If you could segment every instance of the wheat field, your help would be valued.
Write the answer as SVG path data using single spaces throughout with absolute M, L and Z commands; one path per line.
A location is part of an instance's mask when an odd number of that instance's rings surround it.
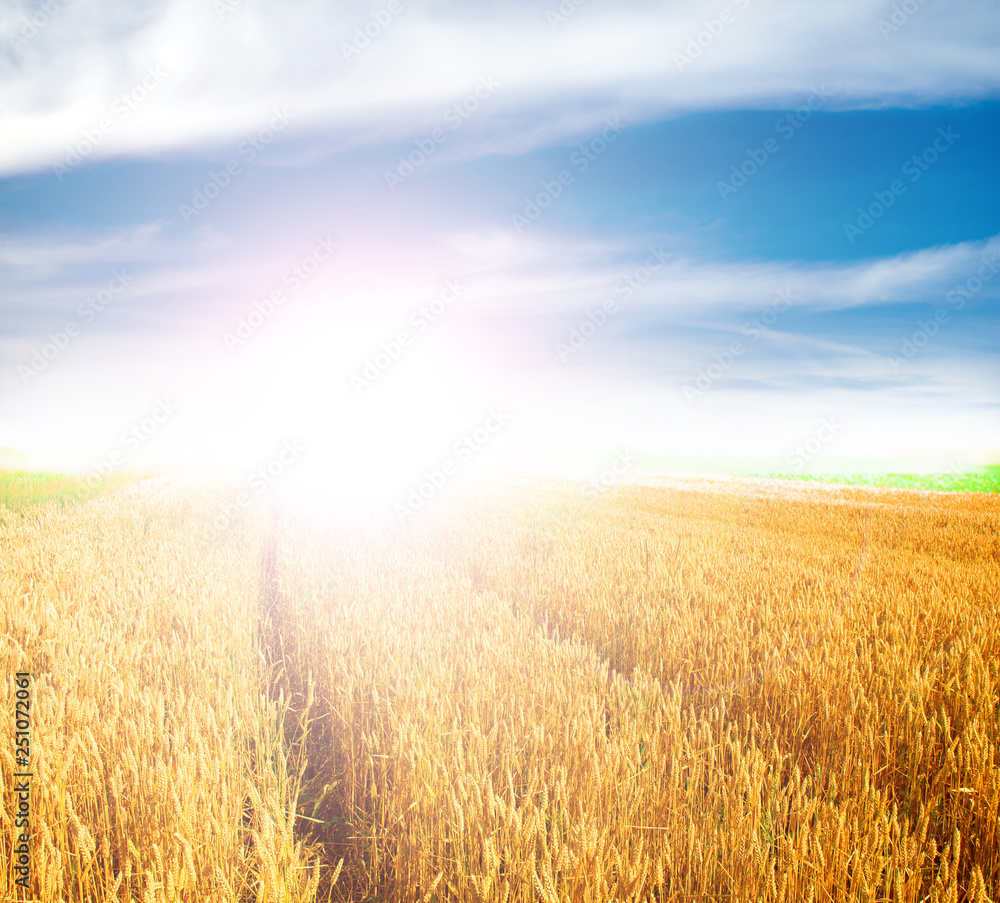
M 32 678 L 30 889 L 17 886 L 14 855 L 0 872 L 2 899 L 53 901 L 518 901 L 975 901 L 1000 900 L 1000 499 L 996 495 L 818 487 L 757 481 L 676 480 L 617 488 L 592 499 L 568 482 L 498 484 L 436 503 L 404 526 L 337 527 L 281 506 L 245 510 L 221 532 L 214 528 L 226 494 L 151 480 L 72 505 L 0 513 L 0 651 L 8 676 L 0 694 L 5 792 L 0 850 L 14 850 L 15 673 Z

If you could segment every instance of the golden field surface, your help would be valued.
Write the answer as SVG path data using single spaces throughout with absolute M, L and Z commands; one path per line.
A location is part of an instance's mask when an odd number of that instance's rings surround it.
M 0 869 L 0 898 L 45 901 L 545 901 L 998 901 L 1000 890 L 1000 496 L 681 479 L 621 487 L 590 499 L 575 485 L 545 482 L 485 486 L 462 497 L 436 499 L 406 525 L 361 528 L 319 522 L 286 509 L 248 510 L 217 536 L 212 531 L 227 496 L 149 480 L 77 504 L 0 512 L 0 653 L 6 672 L 0 699 L 4 795 L 0 864 L 17 843 L 12 810 L 16 672 L 32 674 L 30 892 L 16 887 L 14 857 Z

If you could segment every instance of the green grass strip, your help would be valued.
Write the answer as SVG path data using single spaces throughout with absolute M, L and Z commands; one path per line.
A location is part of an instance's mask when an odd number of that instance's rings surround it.
M 904 473 L 818 474 L 789 474 L 781 473 L 753 474 L 750 476 L 789 480 L 802 480 L 825 483 L 872 486 L 954 492 L 973 492 L 1000 493 L 1000 466 L 988 466 L 962 473 L 928 473 L 924 474 Z
M 135 478 L 124 474 L 88 480 L 87 476 L 45 473 L 33 473 L 22 471 L 0 472 L 0 505 L 14 511 L 21 511 L 32 506 L 52 502 L 66 505 L 87 499 L 109 489 L 131 482 Z

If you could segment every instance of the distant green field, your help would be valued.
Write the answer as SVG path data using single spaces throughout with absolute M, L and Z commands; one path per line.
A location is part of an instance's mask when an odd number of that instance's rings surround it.
M 88 483 L 86 476 L 15 471 L 17 472 L 0 472 L 0 506 L 19 511 L 34 505 L 55 501 L 65 504 L 70 504 L 93 496 L 108 489 L 131 481 L 132 477 L 125 475 L 114 475 Z
M 919 474 L 909 473 L 810 475 L 776 473 L 752 475 L 776 479 L 798 480 L 851 485 L 863 485 L 938 491 L 948 491 L 1000 493 L 1000 466 L 986 466 L 960 474 L 948 473 L 935 473 Z

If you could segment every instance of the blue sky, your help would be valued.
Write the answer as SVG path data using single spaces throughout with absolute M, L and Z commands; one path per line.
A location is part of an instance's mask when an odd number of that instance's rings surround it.
M 0 271 L 0 442 L 9 461 L 81 470 L 158 467 L 243 475 L 293 436 L 306 448 L 299 473 L 343 487 L 406 485 L 453 454 L 454 442 L 500 404 L 510 417 L 476 456 L 476 466 L 587 475 L 623 449 L 649 467 L 732 466 L 816 470 L 875 462 L 952 468 L 977 463 L 999 452 L 1000 110 L 996 53 L 1000 11 L 988 2 L 728 3 L 569 2 L 557 4 L 356 3 L 334 13 L 321 4 L 156 2 L 119 9 L 101 1 L 53 3 L 10 5 L 0 21 Z

